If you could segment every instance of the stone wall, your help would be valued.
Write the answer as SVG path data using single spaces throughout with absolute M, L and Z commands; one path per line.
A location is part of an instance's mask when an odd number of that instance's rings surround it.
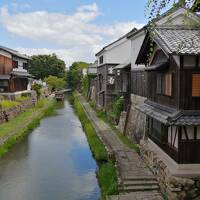
M 128 114 L 127 125 L 126 129 L 125 134 L 128 138 L 135 140 L 138 142 L 144 137 L 146 121 L 146 116 L 142 113 L 137 110 L 136 107 L 137 106 L 143 103 L 147 99 L 143 97 L 137 95 L 131 94 L 131 107 L 129 112 L 127 112 Z
M 122 134 L 124 132 L 125 122 L 126 122 L 127 112 L 123 111 L 121 114 L 118 125 L 117 124 L 117 128 Z
M 22 112 L 29 108 L 33 107 L 34 105 L 34 101 L 31 99 L 27 100 L 19 103 L 21 104 L 19 105 L 5 110 L 1 110 L 0 113 L 0 124 L 4 123 L 4 122 L 8 121 L 13 118 L 14 118 Z
M 156 153 L 148 149 L 147 141 L 141 143 L 140 148 L 140 152 L 143 159 L 150 168 L 154 174 L 156 176 L 160 186 L 162 193 L 170 200 L 193 200 L 191 199 L 199 200 L 200 198 L 200 178 L 198 177 L 194 178 L 188 178 L 180 177 L 172 175 L 165 164 L 156 154 Z

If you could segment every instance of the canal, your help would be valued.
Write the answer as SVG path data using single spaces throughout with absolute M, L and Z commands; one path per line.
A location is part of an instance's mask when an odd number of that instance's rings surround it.
M 99 188 L 95 172 L 97 168 L 97 164 L 93 158 L 87 142 L 86 137 L 81 127 L 81 123 L 75 114 L 72 107 L 68 101 L 66 100 L 63 105 L 56 110 L 56 114 L 42 120 L 39 127 L 35 129 L 32 133 L 8 152 L 4 157 L 0 159 L 0 200 L 96 200 L 99 198 L 100 194 Z

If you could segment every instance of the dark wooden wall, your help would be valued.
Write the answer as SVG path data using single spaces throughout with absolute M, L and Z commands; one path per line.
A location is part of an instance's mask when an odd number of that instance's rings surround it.
M 170 59 L 169 63 L 169 67 L 167 70 L 163 71 L 148 71 L 147 74 L 147 96 L 149 100 L 156 102 L 163 105 L 168 106 L 175 108 L 178 108 L 179 106 L 179 69 L 175 62 L 174 63 L 173 59 Z M 162 94 L 158 94 L 157 91 L 157 74 L 159 73 L 172 73 L 172 96 L 167 96 Z
M 131 93 L 141 96 L 146 97 L 147 95 L 147 75 L 145 71 L 143 70 L 138 71 L 140 70 L 136 71 L 131 71 Z

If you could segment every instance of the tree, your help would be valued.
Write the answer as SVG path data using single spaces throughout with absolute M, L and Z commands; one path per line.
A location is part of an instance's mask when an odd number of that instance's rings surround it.
M 196 12 L 200 11 L 200 0 L 148 0 L 147 7 L 146 11 L 150 13 L 148 15 L 149 21 L 150 21 L 155 18 L 159 16 L 160 16 L 161 13 L 163 9 L 164 9 L 171 5 L 171 6 L 175 8 L 180 7 L 185 7 L 192 12 Z
M 65 75 L 65 63 L 63 60 L 56 58 L 58 57 L 54 54 L 50 55 L 40 55 L 32 56 L 32 59 L 28 68 L 29 73 L 36 77 L 36 79 L 43 79 L 46 77 L 51 76 L 49 75 L 60 77 L 64 77 Z
M 32 85 L 32 90 L 36 90 L 35 91 L 37 95 L 37 99 L 39 99 L 41 95 L 41 91 L 42 85 L 35 83 Z
M 68 72 L 67 73 L 66 77 L 67 85 L 69 88 L 73 89 L 77 89 L 79 86 L 80 88 L 82 76 L 82 69 L 87 68 L 89 64 L 85 62 L 74 62 L 70 67 Z
M 51 76 L 51 74 L 49 77 L 45 78 L 45 81 L 49 87 L 52 91 L 59 90 L 63 89 L 65 87 L 66 83 L 64 79 L 65 78 L 59 78 L 55 76 Z

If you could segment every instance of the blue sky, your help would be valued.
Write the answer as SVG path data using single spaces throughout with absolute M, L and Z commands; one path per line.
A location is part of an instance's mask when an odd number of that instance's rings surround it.
M 31 54 L 42 54 L 55 52 L 58 56 L 66 61 L 67 65 L 76 60 L 94 61 L 94 54 L 106 44 L 126 33 L 134 27 L 141 28 L 146 22 L 144 11 L 147 0 L 95 0 L 41 0 L 0 0 L 0 44 L 6 46 L 17 49 L 23 53 Z

